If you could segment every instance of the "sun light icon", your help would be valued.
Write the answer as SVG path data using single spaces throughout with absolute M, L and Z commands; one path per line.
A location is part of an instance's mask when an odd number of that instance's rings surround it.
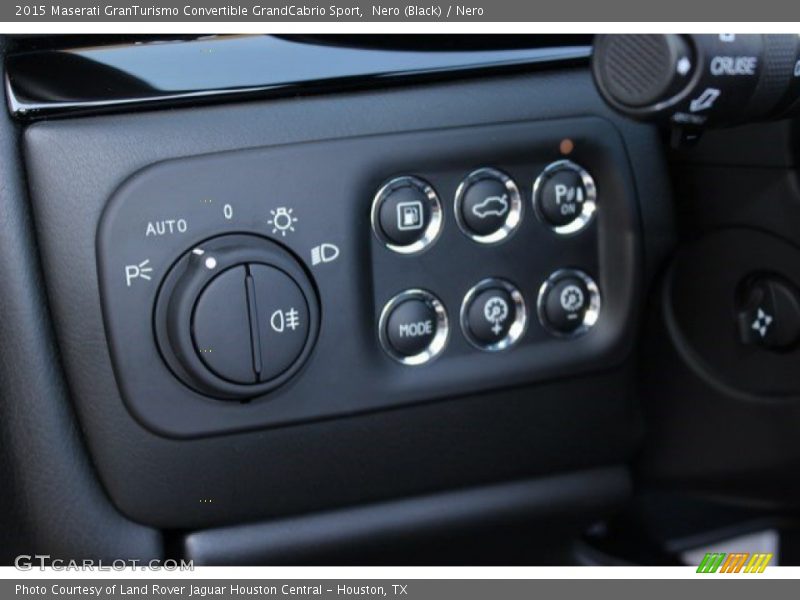
M 272 232 L 273 234 L 280 233 L 284 238 L 288 232 L 292 232 L 295 231 L 294 224 L 298 219 L 292 216 L 293 208 L 279 207 L 276 209 L 271 209 L 270 212 L 272 218 L 268 220 L 268 224 L 273 226 Z

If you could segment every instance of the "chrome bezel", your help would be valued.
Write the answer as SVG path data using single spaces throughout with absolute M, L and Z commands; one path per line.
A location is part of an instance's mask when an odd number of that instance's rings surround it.
M 586 334 L 597 322 L 602 305 L 602 301 L 599 288 L 594 280 L 584 272 L 576 269 L 560 269 L 551 274 L 540 287 L 537 298 L 537 313 L 540 323 L 549 333 L 562 338 L 574 338 Z M 574 330 L 570 332 L 562 332 L 552 327 L 547 320 L 544 304 L 546 296 L 557 283 L 567 277 L 577 277 L 583 281 L 589 293 L 589 305 L 584 315 L 582 323 Z
M 386 303 L 381 312 L 378 325 L 379 340 L 384 350 L 390 357 L 404 365 L 413 366 L 418 366 L 429 362 L 438 356 L 444 349 L 447 343 L 449 335 L 449 323 L 445 307 L 437 297 L 428 291 L 420 289 L 409 289 L 395 296 Z M 394 309 L 402 302 L 413 299 L 422 300 L 430 304 L 434 309 L 436 316 L 436 332 L 430 343 L 423 351 L 411 356 L 406 356 L 396 352 L 389 341 L 386 329 L 389 317 Z
M 441 202 L 434 188 L 427 182 L 417 177 L 411 176 L 400 176 L 392 179 L 382 185 L 374 197 L 371 208 L 371 223 L 374 234 L 388 249 L 398 253 L 407 255 L 419 253 L 431 245 L 440 236 L 443 226 L 443 214 Z M 430 212 L 430 221 L 424 230 L 421 238 L 407 245 L 400 245 L 395 243 L 386 236 L 380 224 L 380 208 L 383 202 L 393 191 L 406 186 L 412 186 L 421 190 L 428 200 Z
M 471 239 L 482 244 L 496 244 L 510 237 L 515 231 L 521 222 L 523 205 L 519 189 L 511 177 L 501 171 L 491 168 L 481 168 L 471 172 L 459 185 L 456 191 L 454 201 L 454 211 L 457 223 L 461 231 Z M 489 234 L 481 235 L 474 233 L 464 221 L 461 210 L 464 196 L 469 186 L 483 179 L 496 179 L 503 183 L 509 193 L 510 201 L 509 211 L 501 228 Z
M 527 312 L 525 302 L 521 292 L 512 284 L 505 280 L 497 278 L 488 278 L 481 281 L 469 290 L 463 299 L 460 310 L 460 321 L 462 332 L 470 344 L 481 350 L 489 352 L 496 352 L 508 349 L 516 343 L 523 335 L 527 326 Z M 469 327 L 468 311 L 472 302 L 477 295 L 486 290 L 499 287 L 507 291 L 512 299 L 515 311 L 514 320 L 505 337 L 491 344 L 486 344 L 475 338 Z
M 559 235 L 570 235 L 578 233 L 587 227 L 594 217 L 597 207 L 597 193 L 596 186 L 592 177 L 585 169 L 570 160 L 559 160 L 548 165 L 536 179 L 533 185 L 532 196 L 532 202 L 534 210 L 540 222 Z M 574 220 L 566 224 L 558 226 L 552 225 L 547 219 L 540 208 L 539 195 L 546 180 L 559 170 L 571 170 L 577 173 L 581 179 L 586 193 L 586 198 L 583 202 L 581 212 Z

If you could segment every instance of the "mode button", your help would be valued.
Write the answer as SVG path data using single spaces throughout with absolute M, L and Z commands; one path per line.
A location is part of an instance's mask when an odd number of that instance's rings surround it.
M 423 290 L 408 290 L 391 299 L 383 309 L 379 325 L 379 337 L 386 352 L 398 361 L 408 365 L 418 365 L 429 361 L 441 352 L 446 342 L 448 326 L 446 312 L 440 301 L 430 293 Z

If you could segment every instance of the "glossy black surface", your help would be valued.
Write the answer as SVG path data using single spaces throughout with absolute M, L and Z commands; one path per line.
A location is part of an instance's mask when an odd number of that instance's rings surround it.
M 397 80 L 404 81 L 500 69 L 521 69 L 557 63 L 561 66 L 572 61 L 585 62 L 590 53 L 587 46 L 542 47 L 509 49 L 455 50 L 427 52 L 327 45 L 264 35 L 212 36 L 190 40 L 157 41 L 22 52 L 10 55 L 6 61 L 8 102 L 12 114 L 19 117 L 50 116 L 67 112 L 106 110 L 154 103 L 197 102 L 241 96 L 285 95 L 342 88 L 365 87 Z

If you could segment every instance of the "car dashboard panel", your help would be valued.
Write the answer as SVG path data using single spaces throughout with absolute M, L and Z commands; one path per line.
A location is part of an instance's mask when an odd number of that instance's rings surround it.
M 2 330 L 31 360 L 4 363 L 2 375 L 19 400 L 5 422 L 7 455 L 21 462 L 14 498 L 37 497 L 27 508 L 10 498 L 9 515 L 55 514 L 41 473 L 54 472 L 74 518 L 59 537 L 39 531 L 43 544 L 64 555 L 184 556 L 203 564 L 305 564 L 318 563 L 487 564 L 574 563 L 576 540 L 605 535 L 603 526 L 665 489 L 778 510 L 796 505 L 800 494 L 777 474 L 800 454 L 790 433 L 798 411 L 788 398 L 800 388 L 793 365 L 800 326 L 767 336 L 776 314 L 800 314 L 791 230 L 796 220 L 796 136 L 792 121 L 698 133 L 632 118 L 606 99 L 588 36 L 430 37 L 155 36 L 139 39 L 6 40 L 5 188 L 16 191 L 7 209 L 19 228 L 0 245 L 25 264 L 2 283 L 12 315 Z M 740 466 L 711 455 L 707 442 L 734 444 L 767 439 L 771 430 L 777 437 Z

